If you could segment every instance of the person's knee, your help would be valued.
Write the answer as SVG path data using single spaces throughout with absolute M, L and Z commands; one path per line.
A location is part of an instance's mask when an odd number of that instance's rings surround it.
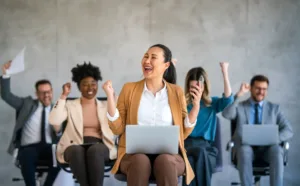
M 174 178 L 175 179 L 173 176 L 177 177 L 178 176 L 183 174 L 185 169 L 185 164 L 183 158 L 179 155 L 161 154 L 155 159 L 154 164 L 154 174 L 155 176 L 164 177 L 166 176 L 170 178 Z
M 193 147 L 195 148 L 191 148 L 187 151 L 187 155 L 190 156 L 192 156 L 196 159 L 200 156 L 204 154 L 205 153 L 205 149 L 200 147 Z
M 79 145 L 74 145 L 67 147 L 67 149 L 65 151 L 64 156 L 67 161 L 71 159 L 77 158 L 81 158 L 85 157 L 83 156 L 85 152 L 83 147 L 82 147 Z
M 242 146 L 238 147 L 237 152 L 238 154 L 245 155 L 252 155 L 253 154 L 253 150 L 251 146 L 247 145 L 240 145 Z
M 268 154 L 269 154 L 269 160 L 270 164 L 281 166 L 282 165 L 283 167 L 283 149 L 278 145 L 272 145 L 274 146 L 270 146 Z
M 166 154 L 162 154 L 158 156 L 157 157 L 154 162 L 154 166 L 156 167 L 165 168 L 173 167 L 171 166 L 174 165 L 174 163 L 172 157 L 173 159 L 172 155 Z
M 130 162 L 131 166 L 140 167 L 144 169 L 150 167 L 151 167 L 151 163 L 149 157 L 147 155 L 143 154 L 135 154 L 130 158 L 131 164 Z
M 150 176 L 151 172 L 151 164 L 150 160 L 148 156 L 144 154 L 135 154 L 130 157 L 128 166 L 127 166 L 126 170 L 123 170 L 128 173 L 130 172 L 136 175 L 141 176 L 141 175 Z
M 238 162 L 242 160 L 243 161 L 252 161 L 253 159 L 253 150 L 251 146 L 247 145 L 244 145 L 240 146 L 237 150 L 237 154 Z
M 281 147 L 278 145 L 273 145 L 269 147 L 269 152 L 270 156 L 281 156 L 283 154 L 283 150 L 282 147 Z
M 67 147 L 66 151 L 67 151 L 73 154 L 75 153 L 79 153 L 83 151 L 83 148 L 79 145 L 74 145 Z
M 194 157 L 192 156 L 188 156 L 188 159 L 191 165 L 194 163 Z
M 92 145 L 92 146 L 88 148 L 87 153 L 89 155 L 97 154 L 97 156 L 105 156 L 105 149 L 106 151 L 105 147 L 106 148 L 104 144 L 96 144 Z

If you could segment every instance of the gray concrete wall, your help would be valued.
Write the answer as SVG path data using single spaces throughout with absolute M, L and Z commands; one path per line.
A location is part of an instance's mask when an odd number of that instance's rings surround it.
M 212 84 L 212 95 L 221 95 L 223 88 L 219 61 L 230 61 L 230 74 L 233 90 L 237 91 L 241 81 L 248 81 L 255 73 L 262 73 L 268 76 L 271 82 L 268 99 L 282 105 L 282 109 L 290 120 L 294 129 L 295 136 L 291 143 L 291 149 L 289 155 L 289 164 L 286 168 L 284 178 L 285 186 L 293 186 L 300 185 L 300 161 L 297 157 L 300 147 L 299 137 L 300 127 L 299 111 L 300 79 L 298 75 L 300 71 L 300 55 L 299 51 L 300 43 L 300 0 L 216 0 L 212 1 L 206 0 L 123 0 L 0 0 L 0 64 L 15 56 L 23 46 L 27 46 L 26 55 L 26 71 L 12 77 L 12 91 L 21 96 L 34 95 L 34 84 L 37 79 L 48 78 L 52 81 L 55 89 L 55 99 L 59 96 L 63 82 L 70 81 L 71 74 L 69 70 L 78 63 L 89 61 L 100 67 L 105 81 L 111 78 L 118 93 L 125 82 L 139 80 L 142 74 L 140 66 L 140 62 L 143 54 L 150 45 L 157 43 L 163 43 L 170 47 L 178 61 L 177 67 L 179 83 L 182 87 L 185 75 L 190 68 L 201 65 L 207 70 Z M 11 162 L 11 157 L 6 154 L 6 148 L 9 142 L 14 122 L 14 110 L 0 100 L 0 185 L 23 185 L 11 183 L 11 178 L 15 175 L 20 175 L 19 170 L 14 167 Z M 229 139 L 229 123 L 225 120 L 222 126 L 224 163 L 224 168 L 223 172 L 215 174 L 212 181 L 214 186 L 229 185 L 230 181 L 238 181 L 237 171 L 230 166 L 228 160 L 228 155 L 225 151 L 225 144 Z M 111 178 L 106 181 L 106 185 L 123 185 Z M 73 85 L 72 96 L 79 96 L 78 90 Z M 100 89 L 98 96 L 104 96 L 104 92 Z M 264 178 L 262 182 L 267 183 L 269 178 Z

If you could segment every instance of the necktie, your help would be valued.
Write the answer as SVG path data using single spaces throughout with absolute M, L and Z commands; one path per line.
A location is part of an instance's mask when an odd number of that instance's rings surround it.
M 255 105 L 255 119 L 254 124 L 260 124 L 259 117 L 259 113 L 258 108 L 259 110 L 259 105 L 257 102 Z
M 41 143 L 44 144 L 46 143 L 45 134 L 46 119 L 46 107 L 43 107 L 41 121 Z

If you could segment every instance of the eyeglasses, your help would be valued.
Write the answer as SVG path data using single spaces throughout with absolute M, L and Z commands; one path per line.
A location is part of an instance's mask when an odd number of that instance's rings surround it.
M 256 91 L 265 91 L 263 92 L 267 91 L 268 88 L 254 87 Z
M 43 96 L 52 94 L 52 90 L 48 90 L 50 91 L 40 91 L 36 92 L 40 95 L 44 95 Z

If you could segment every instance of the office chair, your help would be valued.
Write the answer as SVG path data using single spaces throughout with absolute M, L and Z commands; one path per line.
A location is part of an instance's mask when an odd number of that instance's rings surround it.
M 44 175 L 45 174 L 49 172 L 51 167 L 57 167 L 56 154 L 55 155 L 56 148 L 56 144 L 54 144 L 52 145 L 52 149 L 53 165 L 49 164 L 49 161 L 41 159 L 39 159 L 36 165 L 36 186 L 41 186 L 42 184 L 42 179 Z M 17 168 L 21 168 L 18 157 L 18 153 L 19 149 L 15 149 L 14 152 L 14 156 L 13 161 L 15 165 Z M 12 180 L 14 182 L 23 181 L 23 178 L 13 177 Z
M 261 159 L 255 159 L 253 162 L 253 169 L 254 183 L 256 186 L 260 186 L 260 181 L 262 176 L 269 176 L 270 172 L 270 170 L 269 163 L 268 163 Z M 229 151 L 230 155 L 230 159 L 229 162 L 231 162 L 232 166 L 237 169 L 237 158 L 233 156 L 233 151 L 232 151 L 235 145 L 233 140 L 232 140 L 228 142 L 226 150 Z M 283 156 L 284 160 L 284 166 L 286 166 L 288 162 L 288 158 L 289 142 L 284 142 L 280 145 L 283 147 L 283 152 L 284 152 Z M 233 137 L 236 127 L 236 120 L 231 120 L 231 137 Z M 241 183 L 237 182 L 231 182 L 231 185 L 241 185 Z

